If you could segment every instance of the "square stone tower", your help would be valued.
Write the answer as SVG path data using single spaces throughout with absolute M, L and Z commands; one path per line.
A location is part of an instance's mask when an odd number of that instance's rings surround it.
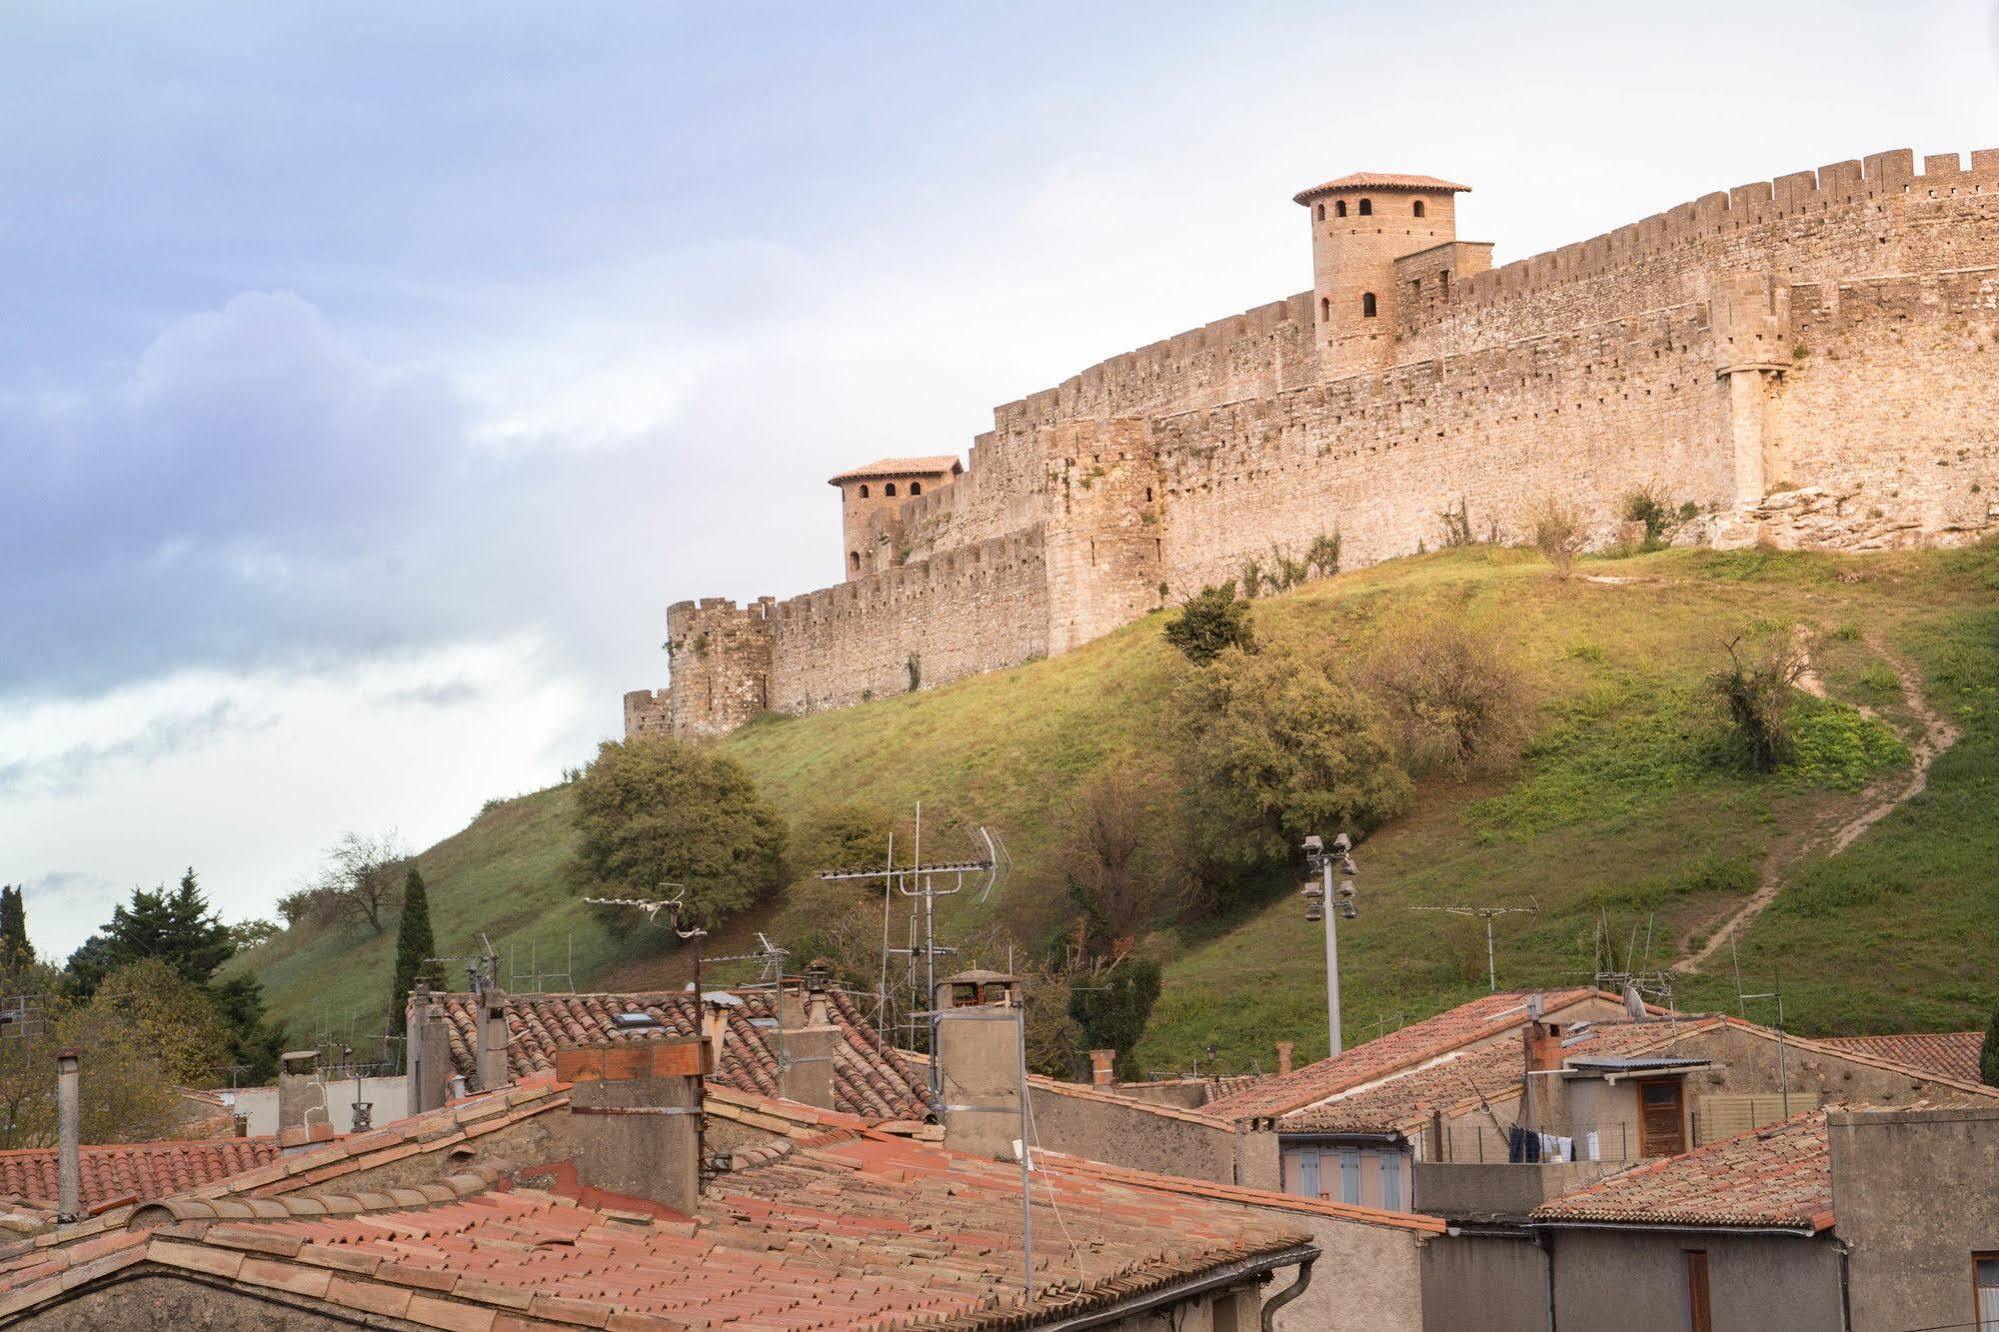
M 1434 177 L 1364 172 L 1347 175 L 1298 193 L 1293 200 L 1307 208 L 1312 230 L 1315 335 L 1324 377 L 1330 379 L 1387 368 L 1394 363 L 1400 293 L 1395 260 L 1456 240 L 1455 195 L 1470 188 Z
M 850 582 L 883 566 L 875 547 L 897 526 L 901 507 L 908 499 L 939 491 L 964 471 L 955 455 L 882 459 L 831 478 L 830 483 L 842 491 L 845 578 Z

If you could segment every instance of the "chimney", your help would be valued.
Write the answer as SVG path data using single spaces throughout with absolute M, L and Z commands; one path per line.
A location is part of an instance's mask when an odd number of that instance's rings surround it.
M 447 1100 L 447 1083 L 452 1074 L 447 1024 L 435 995 L 420 981 L 412 995 L 407 1033 L 409 1073 L 409 1111 L 415 1114 L 442 1107 Z
M 319 1109 L 321 1119 L 325 1118 L 324 1088 L 318 1076 L 318 1052 L 314 1050 L 296 1050 L 283 1052 L 278 1082 L 278 1126 L 280 1131 L 304 1126 L 309 1122 L 312 1110 Z
M 1554 1111 L 1559 1101 L 1558 1071 L 1565 1066 L 1560 1027 L 1537 1020 L 1528 1023 L 1523 1030 L 1524 1070 L 1521 1124 L 1542 1131 L 1554 1131 L 1559 1127 Z
M 1277 1061 L 1277 1076 L 1287 1076 L 1292 1072 L 1293 1064 L 1294 1042 L 1290 1041 L 1280 1041 L 1276 1043 Z
M 480 1091 L 492 1091 L 509 1084 L 508 1050 L 509 1034 L 506 1017 L 506 996 L 495 980 L 482 976 L 477 994 L 476 1043 L 476 1075 Z
M 971 971 L 939 981 L 933 1007 L 937 1010 L 935 1058 L 939 1073 L 946 1148 L 992 1159 L 1014 1159 L 1013 1143 L 1022 1135 L 1021 1011 L 1018 984 L 1013 976 L 988 971 Z
M 710 1069 L 708 1043 L 695 1037 L 556 1050 L 556 1077 L 571 1084 L 569 1109 L 574 1162 L 583 1185 L 647 1199 L 691 1216 L 698 1202 L 703 1077 Z
M 1116 1053 L 1115 1049 L 1098 1049 L 1090 1051 L 1092 1084 L 1098 1087 L 1108 1087 L 1114 1085 L 1114 1065 Z
M 59 1163 L 59 1221 L 72 1222 L 81 1219 L 79 1053 L 75 1048 L 64 1048 L 55 1054 L 58 1076 Z
M 804 978 L 800 1003 L 788 1006 L 780 1002 L 781 1023 L 779 1047 L 779 1094 L 785 1098 L 824 1109 L 834 1109 L 837 1051 L 845 1036 L 830 1022 L 825 990 L 825 972 L 809 968 Z M 797 1019 L 798 1026 L 786 1019 Z

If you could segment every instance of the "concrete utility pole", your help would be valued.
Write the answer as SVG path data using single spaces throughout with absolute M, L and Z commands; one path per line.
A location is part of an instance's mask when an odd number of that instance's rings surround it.
M 1303 847 L 1308 867 L 1317 877 L 1304 885 L 1307 921 L 1324 920 L 1327 976 L 1327 1001 L 1329 1021 L 1330 1053 L 1335 1056 L 1343 1051 L 1337 944 L 1337 918 L 1357 919 L 1353 877 L 1358 871 L 1350 853 L 1351 843 L 1345 832 L 1337 835 L 1329 851 L 1318 835 L 1307 836 Z M 1343 876 L 1336 889 L 1334 878 L 1335 865 Z

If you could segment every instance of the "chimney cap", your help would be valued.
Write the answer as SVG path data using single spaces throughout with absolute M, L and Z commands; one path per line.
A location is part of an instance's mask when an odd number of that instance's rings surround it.
M 281 1062 L 290 1063 L 306 1060 L 316 1060 L 319 1054 L 318 1050 L 293 1050 L 283 1052 L 281 1056 Z
M 59 1062 L 77 1062 L 80 1058 L 80 1050 L 75 1047 L 65 1047 L 55 1051 L 54 1058 Z

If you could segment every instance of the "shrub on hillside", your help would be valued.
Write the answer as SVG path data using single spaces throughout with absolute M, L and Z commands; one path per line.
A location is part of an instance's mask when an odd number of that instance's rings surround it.
M 1073 948 L 1084 961 L 1105 960 L 1129 949 L 1146 928 L 1168 912 L 1180 897 L 1180 878 L 1171 848 L 1163 844 L 1174 821 L 1148 798 L 1158 783 L 1148 783 L 1129 762 L 1107 763 L 1056 812 L 1056 861 L 1078 916 L 1072 929 Z
M 1185 684 L 1175 701 L 1181 732 L 1186 738 L 1190 814 L 1197 852 L 1220 865 L 1250 866 L 1280 862 L 1310 833 L 1330 837 L 1343 829 L 1359 835 L 1406 810 L 1412 790 L 1377 707 L 1365 694 L 1333 674 L 1324 655 L 1286 649 L 1255 655 L 1227 652 Z
M 1533 545 L 1553 566 L 1558 577 L 1565 580 L 1572 576 L 1575 561 L 1587 542 L 1587 523 L 1581 510 L 1571 502 L 1558 496 L 1546 496 L 1532 505 L 1526 518 Z
M 792 879 L 806 879 L 822 870 L 880 866 L 886 861 L 894 821 L 887 811 L 876 805 L 850 801 L 813 811 L 799 819 L 789 839 L 787 856 Z
M 1458 774 L 1503 767 L 1516 758 L 1526 730 L 1530 706 L 1519 666 L 1494 633 L 1436 609 L 1410 615 L 1383 631 L 1369 657 L 1366 678 L 1398 736 L 1405 765 L 1412 773 L 1442 769 Z
M 738 762 L 713 750 L 662 737 L 603 743 L 574 791 L 578 873 L 589 896 L 680 897 L 685 921 L 710 927 L 777 888 L 782 877 L 783 823 Z
M 1119 1081 L 1137 1081 L 1143 1076 L 1135 1052 L 1161 990 L 1162 972 L 1158 962 L 1134 955 L 1109 966 L 1071 978 L 1069 1011 L 1080 1029 L 1084 1050 L 1113 1049 L 1116 1053 L 1114 1072 Z
M 1208 665 L 1231 646 L 1245 653 L 1254 653 L 1256 647 L 1248 600 L 1237 595 L 1237 584 L 1232 580 L 1217 586 L 1211 584 L 1184 602 L 1178 616 L 1166 624 L 1164 633 L 1167 641 L 1198 665 Z
M 1758 641 L 1745 643 L 1745 635 L 1739 635 L 1723 644 L 1729 663 L 1708 676 L 1707 687 L 1720 706 L 1726 725 L 1724 750 L 1731 758 L 1754 771 L 1770 774 L 1794 756 L 1795 745 L 1788 723 L 1796 694 L 1795 686 L 1807 668 L 1807 659 L 1799 647 L 1787 636 L 1771 632 Z

